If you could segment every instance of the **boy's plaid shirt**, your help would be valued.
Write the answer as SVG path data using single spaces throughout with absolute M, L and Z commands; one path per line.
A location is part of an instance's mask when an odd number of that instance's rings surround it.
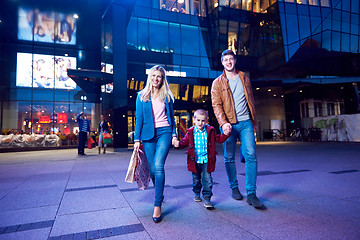
M 207 133 L 205 125 L 202 131 L 200 131 L 195 125 L 194 129 L 194 133 L 195 153 L 195 159 L 197 163 L 202 164 L 207 163 L 208 159 L 207 152 Z

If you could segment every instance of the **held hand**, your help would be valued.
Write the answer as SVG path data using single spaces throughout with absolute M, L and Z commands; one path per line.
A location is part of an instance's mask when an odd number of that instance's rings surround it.
M 178 147 L 179 145 L 179 140 L 175 137 L 173 137 L 172 140 L 172 144 L 174 147 Z
M 229 131 L 231 132 L 232 127 L 230 123 L 225 123 L 222 127 L 222 131 L 227 135 L 229 135 L 224 132 Z
M 173 142 L 173 146 L 176 148 L 180 147 L 179 146 L 180 141 L 177 139 L 176 138 Z
M 228 127 L 224 129 L 223 133 L 228 136 L 231 134 L 231 127 Z
M 140 142 L 138 141 L 137 140 L 134 144 L 134 150 L 138 151 L 140 147 Z

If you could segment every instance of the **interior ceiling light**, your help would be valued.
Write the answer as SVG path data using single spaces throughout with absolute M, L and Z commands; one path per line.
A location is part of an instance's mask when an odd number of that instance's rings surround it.
M 73 18 L 78 19 L 79 18 L 78 14 L 73 14 Z
M 179 5 L 180 4 L 184 3 L 184 0 L 178 0 Z

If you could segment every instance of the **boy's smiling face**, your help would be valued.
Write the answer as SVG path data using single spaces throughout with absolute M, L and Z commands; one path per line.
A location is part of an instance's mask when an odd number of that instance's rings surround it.
M 204 128 L 205 123 L 206 125 L 207 120 L 207 116 L 205 115 L 196 114 L 198 115 L 194 116 L 194 122 L 195 126 L 199 129 L 198 130 L 202 131 Z

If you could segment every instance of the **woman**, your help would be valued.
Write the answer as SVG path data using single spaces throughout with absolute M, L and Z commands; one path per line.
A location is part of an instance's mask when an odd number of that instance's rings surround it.
M 100 118 L 101 118 L 101 122 L 99 123 L 98 130 L 99 135 L 98 144 L 98 153 L 99 155 L 101 151 L 101 147 L 103 142 L 103 133 L 107 133 L 109 132 L 109 128 L 108 123 L 105 119 L 104 115 L 101 115 Z M 104 144 L 104 148 L 103 152 L 105 155 L 106 151 L 107 144 Z
M 150 69 L 145 88 L 141 91 L 138 94 L 136 102 L 136 116 L 134 140 L 135 142 L 134 149 L 138 150 L 140 146 L 140 141 L 142 141 L 144 149 L 149 165 L 150 173 L 155 189 L 155 196 L 153 218 L 153 220 L 156 224 L 162 220 L 161 211 L 161 207 L 163 199 L 163 195 L 165 179 L 164 164 L 173 140 L 176 139 L 176 132 L 173 107 L 174 97 L 169 87 L 166 77 L 165 69 L 158 64 Z

